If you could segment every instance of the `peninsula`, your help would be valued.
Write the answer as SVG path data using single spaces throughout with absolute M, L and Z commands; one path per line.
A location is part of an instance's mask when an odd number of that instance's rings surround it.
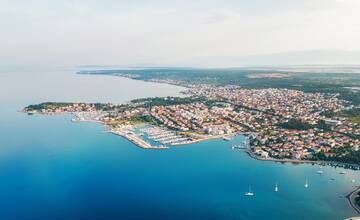
M 259 89 L 249 89 L 234 85 L 219 86 L 209 85 L 188 85 L 188 89 L 184 92 L 188 97 L 177 97 L 149 98 L 133 100 L 126 104 L 117 105 L 109 103 L 54 103 L 50 102 L 27 106 L 22 110 L 30 114 L 55 114 L 70 113 L 74 115 L 73 122 L 84 121 L 94 121 L 104 124 L 110 132 L 122 136 L 145 149 L 166 149 L 173 146 L 187 144 L 215 138 L 221 138 L 228 139 L 237 134 L 247 134 L 247 142 L 246 146 L 252 155 L 262 159 L 292 161 L 332 161 L 359 165 L 360 125 L 352 116 L 360 113 L 359 107 L 348 101 L 341 99 L 338 94 L 330 93 L 313 93 L 290 89 L 269 88 Z

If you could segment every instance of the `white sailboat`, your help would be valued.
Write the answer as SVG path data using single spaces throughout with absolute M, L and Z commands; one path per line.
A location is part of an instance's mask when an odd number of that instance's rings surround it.
M 246 196 L 254 196 L 254 194 L 251 190 L 251 186 L 249 184 L 249 191 L 244 194 Z
M 274 191 L 277 192 L 279 191 L 277 182 L 275 185 Z
M 304 188 L 308 188 L 309 186 L 307 178 L 305 182 Z

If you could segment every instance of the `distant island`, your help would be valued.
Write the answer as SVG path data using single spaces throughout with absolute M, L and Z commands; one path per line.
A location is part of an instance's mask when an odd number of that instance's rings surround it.
M 53 114 L 72 113 L 75 117 L 72 121 L 94 121 L 104 124 L 110 132 L 124 137 L 141 147 L 145 149 L 166 149 L 173 146 L 187 144 L 215 138 L 231 139 L 235 135 L 242 134 L 246 136 L 246 140 L 242 146 L 233 146 L 233 148 L 243 148 L 252 156 L 258 159 L 279 161 L 300 162 L 328 161 L 347 165 L 358 170 L 360 163 L 360 109 L 357 102 L 349 100 L 350 96 L 358 97 L 357 92 L 338 86 L 333 81 L 321 82 L 327 85 L 317 88 L 323 92 L 311 91 L 302 91 L 316 88 L 300 86 L 303 89 L 285 88 L 281 87 L 259 88 L 253 83 L 250 89 L 250 81 L 266 80 L 270 81 L 266 85 L 279 83 L 284 85 L 292 80 L 293 75 L 286 77 L 265 78 L 259 77 L 247 78 L 249 71 L 245 71 L 242 76 L 248 79 L 243 84 L 248 82 L 247 86 L 225 84 L 202 83 L 206 81 L 212 81 L 209 77 L 217 74 L 209 72 L 208 78 L 201 79 L 193 76 L 193 84 L 187 84 L 186 97 L 172 97 L 136 99 L 126 104 L 117 105 L 109 103 L 60 103 L 50 102 L 27 106 L 22 110 L 29 114 Z M 116 73 L 112 71 L 80 72 L 90 74 L 108 74 L 139 79 L 156 75 L 164 75 L 164 70 L 151 70 L 152 74 L 146 75 L 139 74 L 139 71 L 124 73 L 120 71 Z M 187 77 L 181 76 L 175 81 L 171 73 L 169 78 L 163 77 L 161 82 L 183 85 Z M 156 78 L 148 78 L 149 81 L 160 81 Z M 201 75 L 200 70 L 194 70 Z M 305 83 L 305 79 L 298 83 Z

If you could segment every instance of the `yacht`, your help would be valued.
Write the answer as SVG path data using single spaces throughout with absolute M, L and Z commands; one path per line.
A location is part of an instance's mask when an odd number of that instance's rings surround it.
M 340 174 L 346 174 L 346 172 L 345 171 L 341 171 Z
M 249 186 L 249 191 L 244 194 L 246 196 L 254 196 L 254 194 L 251 190 L 251 186 Z

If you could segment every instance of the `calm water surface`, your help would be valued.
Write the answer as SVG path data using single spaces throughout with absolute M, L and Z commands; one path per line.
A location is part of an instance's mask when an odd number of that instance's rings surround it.
M 177 95 L 183 88 L 168 85 L 149 83 L 114 77 L 75 75 L 73 70 L 68 71 L 34 72 L 0 72 L 0 219 L 128 219 L 319 219 L 342 219 L 356 214 L 346 202 L 344 195 L 360 182 L 359 172 L 347 171 L 347 175 L 339 175 L 340 169 L 325 167 L 323 176 L 316 174 L 319 166 L 282 164 L 257 161 L 249 158 L 243 151 L 230 149 L 231 143 L 242 143 L 242 137 L 238 137 L 229 143 L 219 140 L 178 147 L 163 151 L 148 151 L 140 149 L 122 138 L 103 132 L 102 126 L 91 123 L 71 123 L 69 115 L 57 116 L 29 116 L 16 111 L 26 105 L 46 101 L 92 101 L 121 103 L 138 97 Z M 255 194 L 251 199 L 243 196 L 250 184 Z M 273 191 L 275 182 L 279 183 L 279 193 Z M 307 177 L 310 186 L 307 190 L 303 186 Z M 354 178 L 358 183 L 351 183 Z

